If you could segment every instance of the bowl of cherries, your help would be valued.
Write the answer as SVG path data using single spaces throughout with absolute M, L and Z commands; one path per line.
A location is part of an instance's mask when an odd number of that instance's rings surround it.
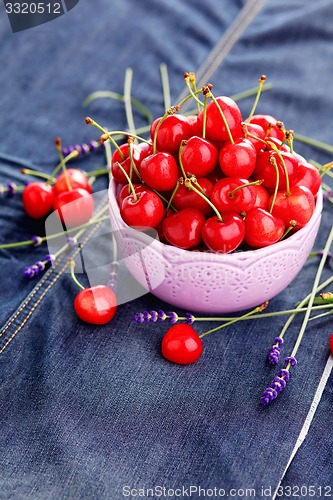
M 140 284 L 161 300 L 184 309 L 205 313 L 228 313 L 247 309 L 271 299 L 287 287 L 301 270 L 313 247 L 320 223 L 322 208 L 321 178 L 318 169 L 293 150 L 293 131 L 285 129 L 284 124 L 273 116 L 253 113 L 244 120 L 236 102 L 227 96 L 214 97 L 209 86 L 202 88 L 203 101 L 199 113 L 191 115 L 182 114 L 180 106 L 175 106 L 153 122 L 150 128 L 150 140 L 141 141 L 132 136 L 113 153 L 111 170 L 113 175 L 109 189 L 109 211 L 114 234 L 127 268 Z M 198 100 L 198 92 L 191 98 Z

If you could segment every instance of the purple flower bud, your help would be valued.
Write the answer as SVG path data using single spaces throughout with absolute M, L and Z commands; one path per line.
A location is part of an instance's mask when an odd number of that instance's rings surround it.
M 260 399 L 261 403 L 264 405 L 270 404 L 281 392 L 285 387 L 290 378 L 290 374 L 288 370 L 282 368 L 278 373 L 270 385 L 263 393 Z
M 67 237 L 66 239 L 69 245 L 74 248 L 75 247 L 77 246 L 77 239 L 74 237 Z
M 159 310 L 158 313 L 158 322 L 162 322 L 165 321 L 165 320 L 167 317 L 166 313 L 162 310 Z
M 151 312 L 150 310 L 150 314 L 151 318 L 150 321 L 155 323 L 158 319 L 158 312 L 153 310 Z
M 41 245 L 43 241 L 41 237 L 39 236 L 33 235 L 31 238 L 34 243 L 33 244 L 34 247 L 40 246 Z
M 179 317 L 177 313 L 175 312 L 169 312 L 168 314 L 170 323 L 173 324 L 174 324 L 178 321 Z
M 137 313 L 133 316 L 132 320 L 138 324 L 142 324 L 145 321 L 144 316 L 142 313 Z
M 190 313 L 186 313 L 185 315 L 186 319 L 186 323 L 190 325 L 194 323 L 195 319 L 196 319 L 194 315 Z
M 13 182 L 9 182 L 11 183 L 8 183 L 7 187 L 7 191 L 8 197 L 12 197 L 16 192 L 17 188 L 16 184 Z
M 280 348 L 275 346 L 273 346 L 270 350 L 268 354 L 267 360 L 269 364 L 274 365 L 278 364 L 278 363 L 280 359 Z
M 286 357 L 284 361 L 285 361 L 285 368 L 290 362 L 290 364 L 293 368 L 297 363 L 297 361 L 295 357 L 291 356 L 290 357 Z

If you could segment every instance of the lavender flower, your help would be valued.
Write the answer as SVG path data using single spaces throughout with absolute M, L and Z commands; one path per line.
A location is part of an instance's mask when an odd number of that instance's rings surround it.
M 43 240 L 40 236 L 33 235 L 31 238 L 31 239 L 34 243 L 33 244 L 34 247 L 40 246 L 42 244 Z
M 138 324 L 142 324 L 144 321 L 144 315 L 141 313 L 137 313 L 133 316 L 132 320 Z
M 17 189 L 17 185 L 13 182 L 9 182 L 7 186 L 7 193 L 8 197 L 11 197 L 16 193 Z
M 278 364 L 278 363 L 280 359 L 280 348 L 283 344 L 283 340 L 281 337 L 277 337 L 274 339 L 274 343 L 269 351 L 267 360 L 269 364 L 274 365 Z
M 263 405 L 267 405 L 271 403 L 280 393 L 285 387 L 290 378 L 290 374 L 288 370 L 284 369 L 280 369 L 270 385 L 263 393 L 260 400 Z
M 88 143 L 78 144 L 71 146 L 63 148 L 62 151 L 63 156 L 67 156 L 68 155 L 74 151 L 76 151 L 81 155 L 86 155 L 99 149 L 103 147 L 104 143 L 102 144 L 98 142 L 93 140 L 94 141 L 89 141 Z
M 194 315 L 190 313 L 186 313 L 185 315 L 186 321 L 186 323 L 190 325 L 194 323 L 195 319 L 196 319 Z
M 171 324 L 173 324 L 177 323 L 177 322 L 179 318 L 180 317 L 176 314 L 178 313 L 173 312 L 169 312 L 168 314 L 169 316 L 169 320 Z
M 55 259 L 55 256 L 51 254 L 47 254 L 45 257 L 44 261 L 38 261 L 33 264 L 34 265 L 28 266 L 23 270 L 23 276 L 26 278 L 31 279 L 39 275 L 48 265 L 52 265 Z

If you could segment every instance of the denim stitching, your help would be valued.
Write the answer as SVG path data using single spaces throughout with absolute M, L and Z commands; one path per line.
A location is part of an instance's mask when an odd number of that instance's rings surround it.
M 32 306 L 25 317 L 18 326 L 11 336 L 8 338 L 0 349 L 0 355 L 4 352 L 7 347 L 26 323 L 51 288 L 55 284 L 65 271 L 69 264 L 67 259 L 66 263 L 41 294 L 37 300 Z M 12 317 L 0 333 L 0 339 L 13 323 L 18 316 L 24 311 L 36 294 L 51 275 L 55 273 L 56 266 L 52 266 L 48 273 L 43 278 Z M 101 226 L 102 222 L 98 222 L 83 241 L 80 247 L 73 252 L 72 257 L 75 257 L 86 244 L 99 227 Z M 58 268 L 63 261 L 63 260 L 58 261 Z

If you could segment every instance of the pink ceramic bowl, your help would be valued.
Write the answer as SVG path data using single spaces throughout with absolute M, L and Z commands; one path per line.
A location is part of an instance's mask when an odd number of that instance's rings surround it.
M 193 312 L 208 313 L 229 313 L 251 308 L 271 299 L 288 286 L 300 271 L 313 247 L 320 223 L 322 208 L 322 191 L 317 196 L 315 212 L 307 225 L 286 239 L 266 248 L 229 254 L 220 254 L 184 250 L 164 244 L 144 233 L 129 227 L 122 220 L 116 198 L 116 185 L 112 179 L 109 188 L 109 209 L 112 227 L 122 257 L 129 271 L 139 283 L 156 297 L 174 306 Z

